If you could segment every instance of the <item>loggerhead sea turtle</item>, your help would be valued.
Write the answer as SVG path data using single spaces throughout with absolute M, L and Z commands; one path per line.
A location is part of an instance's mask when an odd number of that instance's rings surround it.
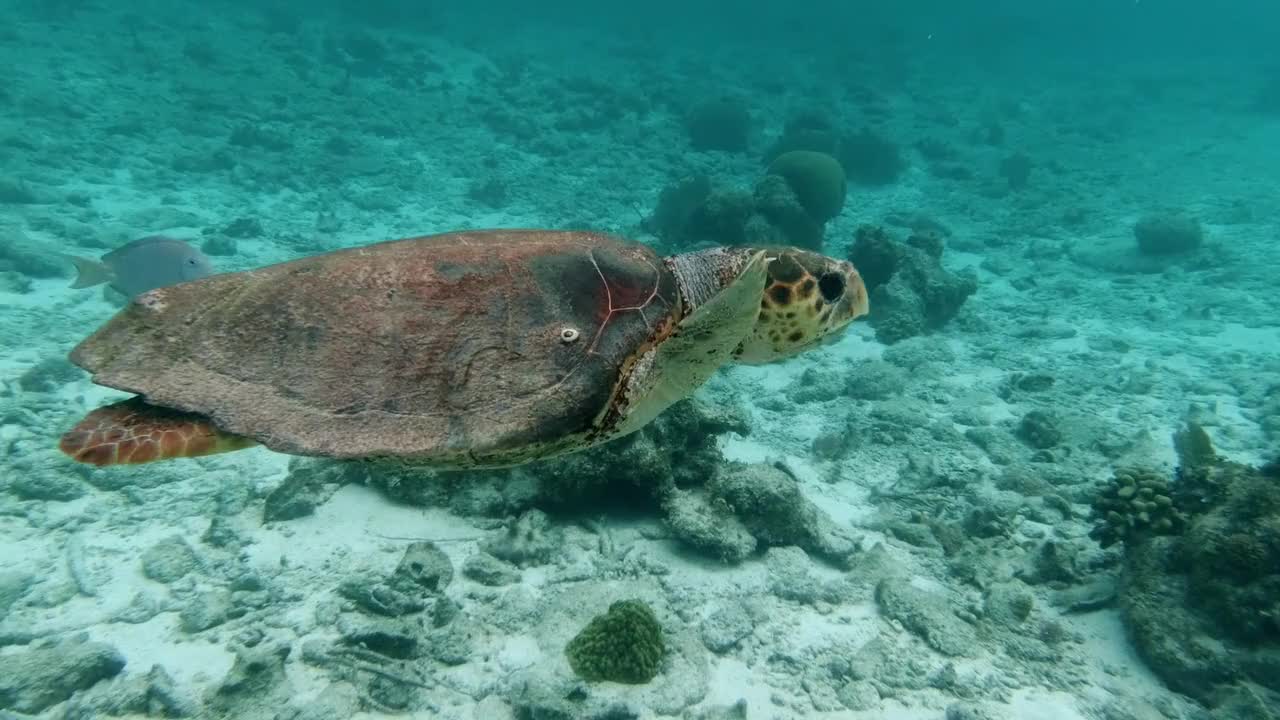
M 633 432 L 698 387 L 725 362 L 766 363 L 819 344 L 867 311 L 867 293 L 859 275 L 850 263 L 795 248 L 717 248 L 662 258 L 643 245 L 588 231 L 495 230 L 454 233 L 377 243 L 144 292 L 71 352 L 70 360 L 93 374 L 93 382 L 137 395 L 92 411 L 60 440 L 61 449 L 77 461 L 98 465 L 130 464 L 224 452 L 259 444 L 284 453 L 345 458 L 394 458 L 444 468 L 509 466 L 581 449 Z

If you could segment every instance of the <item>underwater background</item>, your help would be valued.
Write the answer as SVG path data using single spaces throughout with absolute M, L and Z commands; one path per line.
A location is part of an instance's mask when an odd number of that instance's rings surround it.
M 2 0 L 0 63 L 0 718 L 525 718 L 1251 719 L 1280 717 L 1280 54 L 1280 4 L 1131 0 L 947 2 L 354 2 Z M 57 438 L 90 409 L 124 396 L 93 384 L 65 356 L 139 288 L 185 279 L 186 265 L 227 273 L 377 240 L 500 226 L 587 229 L 617 233 L 667 254 L 724 244 L 788 242 L 854 262 L 869 287 L 871 312 L 834 343 L 774 365 L 728 368 L 639 434 L 576 455 L 508 470 L 453 473 L 285 456 L 262 449 L 132 468 L 90 469 L 61 455 Z

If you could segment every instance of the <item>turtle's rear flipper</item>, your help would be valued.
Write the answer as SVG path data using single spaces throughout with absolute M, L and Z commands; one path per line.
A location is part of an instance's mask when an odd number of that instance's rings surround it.
M 255 441 L 220 431 L 204 416 L 151 405 L 138 396 L 93 410 L 71 430 L 62 436 L 59 446 L 62 451 L 79 462 L 100 466 L 126 464 L 137 464 L 169 459 L 200 456 L 237 450 L 253 446 Z

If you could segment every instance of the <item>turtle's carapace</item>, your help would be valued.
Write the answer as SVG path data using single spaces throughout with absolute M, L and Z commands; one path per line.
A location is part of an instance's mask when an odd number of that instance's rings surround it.
M 258 443 L 276 452 L 342 459 L 388 458 L 439 468 L 505 467 L 580 450 L 631 433 L 695 390 L 726 362 L 761 363 L 786 358 L 833 338 L 866 309 L 863 283 L 850 263 L 795 248 L 718 247 L 662 257 L 645 245 L 594 232 L 508 229 L 455 232 L 350 248 L 239 272 L 220 274 L 143 293 L 71 352 L 70 361 L 92 373 L 94 382 L 140 397 L 94 411 L 62 438 L 61 448 L 77 460 L 98 465 L 128 464 L 222 452 Z

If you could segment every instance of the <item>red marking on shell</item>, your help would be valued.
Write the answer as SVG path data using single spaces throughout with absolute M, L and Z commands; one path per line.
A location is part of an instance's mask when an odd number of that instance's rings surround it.
M 605 302 L 600 315 L 600 324 L 586 352 L 593 353 L 609 322 L 616 313 L 631 311 L 638 311 L 645 320 L 644 311 L 660 294 L 661 274 L 658 268 L 651 265 L 654 271 L 652 287 L 646 289 L 628 286 L 615 281 L 612 285 L 598 263 L 592 251 L 588 251 L 589 258 L 601 281 L 605 295 Z

